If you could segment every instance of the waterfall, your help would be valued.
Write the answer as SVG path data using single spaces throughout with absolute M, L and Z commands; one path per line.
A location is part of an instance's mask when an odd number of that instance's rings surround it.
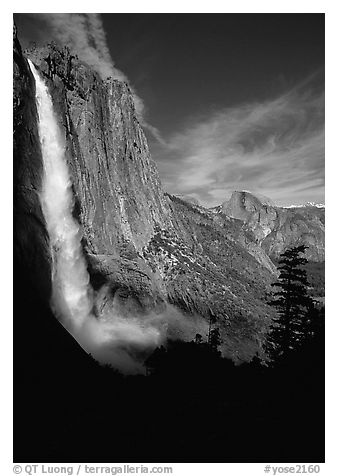
M 59 319 L 68 327 L 72 329 L 82 325 L 85 319 L 90 315 L 93 303 L 91 298 L 92 292 L 89 283 L 89 276 L 81 245 L 81 228 L 72 215 L 74 204 L 70 178 L 65 153 L 65 145 L 59 129 L 56 116 L 54 112 L 52 100 L 47 87 L 32 62 L 28 60 L 36 85 L 36 100 L 38 115 L 38 129 L 43 160 L 43 170 L 42 189 L 40 195 L 41 204 L 49 235 L 52 258 L 52 294 L 51 303 L 53 310 Z
M 74 203 L 71 181 L 66 160 L 65 145 L 54 110 L 52 100 L 47 86 L 31 61 L 28 60 L 36 85 L 36 102 L 38 114 L 38 129 L 43 162 L 42 189 L 40 193 L 40 200 L 49 235 L 52 260 L 52 287 L 51 306 L 54 313 L 65 327 L 85 350 L 93 355 L 99 362 L 111 364 L 126 373 L 144 373 L 143 361 L 146 355 L 162 342 L 162 335 L 166 332 L 168 315 L 158 315 L 150 314 L 141 318 L 121 316 L 112 311 L 112 307 L 97 318 L 93 313 L 94 293 L 89 283 L 89 276 L 81 245 L 81 227 L 72 214 Z

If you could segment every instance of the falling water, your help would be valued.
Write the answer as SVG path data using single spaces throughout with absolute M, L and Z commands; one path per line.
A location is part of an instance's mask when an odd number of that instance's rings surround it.
M 53 108 L 52 100 L 46 85 L 38 73 L 32 62 L 28 59 L 36 86 L 36 100 L 39 120 L 38 126 L 43 162 L 44 172 L 40 197 L 43 213 L 45 218 L 50 239 L 50 244 L 52 256 L 52 276 L 53 290 L 51 303 L 55 313 L 67 327 L 74 328 L 81 326 L 86 318 L 90 315 L 92 307 L 91 291 L 89 283 L 89 277 L 81 246 L 81 233 L 80 226 L 72 216 L 72 212 L 74 204 L 70 178 L 65 157 L 65 147 Z

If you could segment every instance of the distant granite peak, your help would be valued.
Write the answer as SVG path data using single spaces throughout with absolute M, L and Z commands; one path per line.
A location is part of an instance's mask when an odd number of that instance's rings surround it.
M 325 218 L 325 206 L 321 204 L 316 204 L 312 202 L 300 206 L 278 207 L 268 198 L 260 194 L 250 192 L 244 191 L 234 191 L 228 201 L 213 209 L 213 213 L 222 213 L 229 217 L 240 220 L 253 232 L 257 242 L 266 252 L 270 258 L 277 259 L 284 250 L 290 247 L 305 244 L 308 248 L 306 252 L 308 259 L 314 261 L 324 261 L 325 257 L 324 248 Z
M 222 207 L 224 213 L 229 216 L 235 218 L 246 220 L 250 214 L 262 209 L 262 207 L 276 207 L 272 200 L 265 196 L 257 193 L 254 193 L 244 190 L 241 191 L 234 191 L 228 201 L 223 202 Z

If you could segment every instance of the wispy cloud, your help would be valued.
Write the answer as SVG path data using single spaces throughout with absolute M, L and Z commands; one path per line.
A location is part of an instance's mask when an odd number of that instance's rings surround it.
M 246 189 L 262 193 L 274 199 L 276 203 L 285 204 L 309 200 L 322 200 L 324 179 L 324 97 L 323 88 L 318 86 L 318 72 L 290 91 L 272 100 L 247 104 L 214 112 L 211 116 L 197 119 L 186 125 L 182 131 L 171 136 L 166 147 L 158 154 L 160 169 L 165 188 L 173 193 L 190 194 L 208 206 L 220 204 L 232 190 Z
M 158 130 L 153 126 L 149 124 L 145 118 L 145 105 L 126 75 L 116 67 L 108 46 L 105 32 L 100 14 L 74 13 L 39 13 L 37 14 L 27 14 L 34 20 L 38 21 L 44 27 L 40 29 L 40 41 L 49 41 L 54 40 L 63 45 L 68 45 L 78 56 L 81 60 L 85 62 L 100 74 L 103 79 L 110 77 L 126 82 L 129 86 L 133 94 L 136 112 L 143 126 L 147 128 L 156 139 L 161 142 L 162 138 Z
M 49 39 L 54 39 L 62 45 L 69 45 L 76 53 L 80 59 L 84 61 L 96 70 L 104 79 L 111 76 L 122 81 L 127 81 L 127 77 L 120 70 L 116 68 L 114 62 L 111 57 L 107 44 L 106 37 L 101 18 L 99 14 L 58 13 L 41 13 L 37 14 L 30 14 L 44 23 L 47 28 Z

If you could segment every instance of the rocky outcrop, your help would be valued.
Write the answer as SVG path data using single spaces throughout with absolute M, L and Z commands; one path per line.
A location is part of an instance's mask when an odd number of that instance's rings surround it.
M 275 206 L 271 201 L 246 191 L 234 191 L 230 199 L 222 204 L 217 210 L 228 216 L 242 221 L 248 229 L 252 231 L 256 241 L 272 259 L 278 259 L 279 256 L 285 249 L 303 244 L 307 246 L 306 255 L 309 260 L 319 262 L 325 260 L 325 249 L 324 245 L 325 235 L 325 209 L 310 205 L 305 207 L 283 208 Z

